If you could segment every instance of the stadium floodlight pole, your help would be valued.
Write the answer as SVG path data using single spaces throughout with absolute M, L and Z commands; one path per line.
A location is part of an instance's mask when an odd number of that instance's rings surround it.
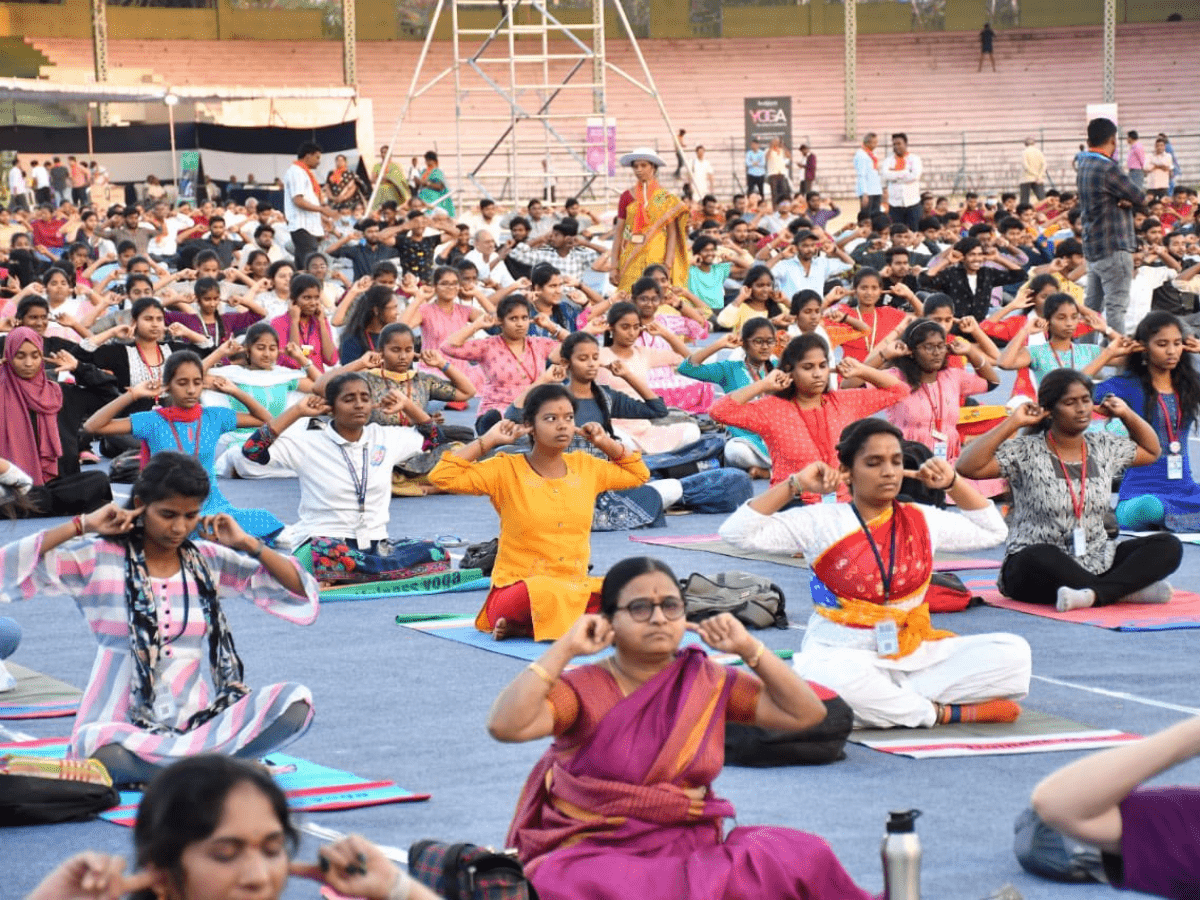
M 856 47 L 857 29 L 856 12 L 857 0 L 844 0 L 844 132 L 846 140 L 854 140 L 857 135 L 856 57 Z
M 107 47 L 107 25 L 106 0 L 91 0 L 93 57 L 95 81 L 100 84 L 106 83 L 109 79 L 109 73 Z M 109 125 L 108 104 L 100 103 L 97 107 L 100 126 Z
M 380 162 L 379 176 L 373 185 L 366 207 L 366 213 L 370 214 L 386 173 L 387 167 L 395 151 L 395 145 L 409 108 L 417 93 L 417 85 L 436 30 L 439 19 L 447 0 L 439 0 L 430 21 L 427 34 L 411 80 L 410 86 L 400 113 L 397 118 L 387 145 L 387 152 Z M 446 73 L 444 72 L 426 86 L 430 87 Z
M 343 76 L 344 84 L 351 87 L 357 87 L 356 6 L 357 0 L 342 0 L 343 30 Z

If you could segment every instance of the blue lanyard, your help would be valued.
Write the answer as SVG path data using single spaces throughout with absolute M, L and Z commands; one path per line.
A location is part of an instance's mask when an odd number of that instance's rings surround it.
M 893 503 L 890 542 L 890 561 L 886 570 L 883 562 L 880 551 L 860 511 L 852 502 L 850 505 L 856 516 L 875 557 L 884 589 L 883 603 L 887 603 L 890 597 L 896 562 L 897 525 L 896 520 L 897 510 Z
M 360 513 L 365 512 L 365 502 L 367 491 L 368 469 L 368 448 L 364 445 L 362 452 L 362 466 L 361 475 L 356 471 L 348 453 L 343 445 L 339 444 L 338 447 L 341 453 L 353 483 Z

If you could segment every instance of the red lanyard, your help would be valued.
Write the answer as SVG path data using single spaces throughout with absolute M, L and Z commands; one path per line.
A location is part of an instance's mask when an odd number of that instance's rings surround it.
M 196 420 L 197 425 L 194 442 L 194 448 L 190 451 L 185 451 L 174 422 L 168 422 L 178 449 L 182 453 L 187 452 L 198 458 L 200 450 L 201 432 L 203 419 L 201 418 Z
M 513 357 L 520 367 L 523 373 L 528 377 L 530 382 L 536 381 L 537 373 L 536 357 L 535 356 L 533 369 L 532 373 L 526 368 L 524 355 L 518 356 L 508 343 L 504 342 L 505 347 Z M 527 339 L 525 345 L 527 352 L 532 348 Z
M 1086 440 L 1082 441 L 1080 451 L 1081 455 L 1080 470 L 1080 490 L 1077 496 L 1066 465 L 1058 451 L 1052 435 L 1048 431 L 1047 436 L 1047 442 L 1058 460 L 1069 490 L 1074 514 L 1077 519 L 1082 521 L 1086 497 L 1087 457 L 1087 447 Z
M 749 362 L 745 362 L 744 364 L 752 379 L 752 383 L 762 379 L 764 375 L 752 367 Z
M 811 442 L 821 455 L 819 460 L 832 465 L 836 464 L 835 454 L 829 443 L 828 428 L 821 430 L 821 436 L 825 440 L 819 440 L 817 435 L 813 430 L 804 416 L 804 412 L 796 401 L 792 401 Z M 819 412 L 824 409 L 822 405 L 813 412 Z
M 1175 448 L 1180 446 L 1177 437 L 1182 431 L 1182 408 L 1176 396 L 1176 420 L 1174 425 L 1171 421 L 1168 407 L 1160 392 L 1157 398 L 1163 419 L 1168 438 L 1168 450 L 1172 453 L 1178 452 Z
M 143 364 L 153 377 L 157 375 L 161 379 L 161 370 L 164 363 L 164 356 L 160 345 L 155 345 L 159 355 L 159 362 L 155 365 L 151 365 L 142 351 L 140 346 L 135 343 L 134 346 Z
M 933 392 L 929 390 L 929 384 L 922 384 L 922 393 L 929 403 L 933 417 L 933 428 L 940 431 L 942 429 L 943 421 L 944 404 L 935 405 Z
M 1066 368 L 1058 354 L 1048 340 L 1047 345 L 1050 349 L 1057 363 L 1059 368 Z M 1072 344 L 1070 354 L 1070 364 L 1069 368 L 1075 369 L 1074 360 L 1074 344 Z

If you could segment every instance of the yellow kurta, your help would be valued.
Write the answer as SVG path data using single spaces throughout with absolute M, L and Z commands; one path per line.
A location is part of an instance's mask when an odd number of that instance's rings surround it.
M 629 489 L 645 483 L 650 475 L 638 452 L 628 451 L 617 463 L 599 459 L 585 452 L 566 452 L 567 476 L 547 480 L 533 470 L 523 453 L 504 453 L 474 464 L 447 452 L 428 476 L 431 483 L 450 493 L 487 495 L 500 516 L 500 535 L 491 584 L 498 588 L 524 581 L 530 596 L 535 640 L 553 640 L 565 633 L 586 608 L 590 595 L 600 589 L 601 579 L 588 576 L 590 533 L 596 496 L 605 491 Z M 482 609 L 476 623 L 481 630 L 489 630 Z

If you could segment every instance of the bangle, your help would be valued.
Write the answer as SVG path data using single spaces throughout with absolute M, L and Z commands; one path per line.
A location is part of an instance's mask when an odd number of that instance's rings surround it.
M 451 366 L 451 364 L 448 360 L 440 369 L 443 374 L 447 373 Z
M 257 560 L 261 560 L 261 556 L 265 548 L 265 542 L 259 537 L 254 548 L 248 551 L 248 555 Z
M 404 870 L 397 867 L 397 877 L 387 896 L 387 900 L 408 900 L 411 892 L 412 879 Z
M 952 480 L 943 490 L 946 491 L 952 490 L 958 480 L 959 476 L 957 471 L 955 469 Z
M 752 658 L 743 657 L 743 658 L 748 666 L 753 669 L 757 667 L 765 650 L 765 645 L 761 640 L 757 640 L 757 648 Z
M 85 534 L 85 518 L 83 514 L 78 515 L 72 520 L 75 531 L 75 536 L 80 537 Z
M 482 436 L 475 439 L 479 445 L 480 451 L 480 455 L 483 456 L 488 452 L 483 440 Z
M 788 477 L 787 482 L 793 498 L 799 498 L 803 492 L 798 483 L 797 477 L 795 473 L 794 473 Z
M 528 664 L 527 669 L 535 674 L 539 678 L 546 683 L 548 687 L 552 688 L 557 680 L 551 676 L 542 665 L 535 661 Z

